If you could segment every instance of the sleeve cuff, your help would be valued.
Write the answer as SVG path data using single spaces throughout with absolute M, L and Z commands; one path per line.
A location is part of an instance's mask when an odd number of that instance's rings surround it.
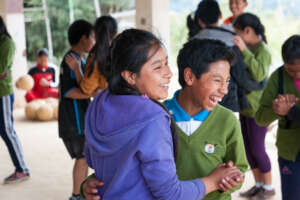
M 202 199 L 206 194 L 206 187 L 204 182 L 200 179 L 196 179 L 195 178 L 194 183 L 197 185 L 200 199 Z

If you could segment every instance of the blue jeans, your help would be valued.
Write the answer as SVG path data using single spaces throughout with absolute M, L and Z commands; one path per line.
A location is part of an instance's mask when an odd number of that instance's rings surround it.
M 300 198 L 300 151 L 298 154 L 295 162 L 289 161 L 284 159 L 280 157 L 278 159 L 280 172 L 281 180 L 282 200 L 299 200 Z

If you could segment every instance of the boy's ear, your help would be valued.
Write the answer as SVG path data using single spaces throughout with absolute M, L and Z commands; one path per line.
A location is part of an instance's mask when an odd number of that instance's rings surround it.
M 136 73 L 131 72 L 127 70 L 123 71 L 121 73 L 122 78 L 130 85 L 132 85 L 132 86 L 136 84 Z
M 193 83 L 196 77 L 195 76 L 192 71 L 190 67 L 186 67 L 184 70 L 184 79 L 187 86 L 191 86 Z
M 197 21 L 199 25 L 201 28 L 205 28 L 206 26 L 204 22 L 200 19 L 197 20 Z

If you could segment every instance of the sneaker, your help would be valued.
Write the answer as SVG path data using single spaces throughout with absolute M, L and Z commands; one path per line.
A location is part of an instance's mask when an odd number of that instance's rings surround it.
M 241 193 L 240 194 L 241 197 L 252 197 L 256 195 L 262 188 L 260 187 L 253 186 L 253 187 L 246 191 Z
M 15 172 L 9 176 L 8 177 L 4 179 L 4 184 L 10 184 L 24 181 L 29 179 L 30 177 L 29 173 L 17 172 Z
M 71 200 L 86 200 L 80 195 L 73 195 L 68 199 Z
M 275 191 L 274 189 L 270 190 L 267 190 L 263 188 L 261 188 L 261 189 L 256 195 L 251 198 L 251 200 L 264 200 L 268 199 L 273 196 L 275 195 Z

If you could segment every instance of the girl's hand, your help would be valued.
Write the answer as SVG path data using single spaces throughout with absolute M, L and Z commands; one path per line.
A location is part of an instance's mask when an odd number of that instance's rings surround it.
M 282 116 L 286 116 L 291 108 L 292 108 L 299 99 L 294 95 L 292 94 L 285 94 L 283 95 L 279 94 L 276 99 L 273 100 L 273 109 L 275 113 Z
M 75 71 L 77 69 L 81 66 L 81 61 L 79 57 L 78 59 L 72 54 L 68 54 L 66 57 L 65 61 L 66 63 L 72 71 Z
M 103 182 L 100 181 L 95 178 L 90 178 L 83 184 L 82 189 L 83 187 L 83 195 L 85 196 L 85 200 L 100 200 L 101 198 L 98 194 L 98 188 L 97 190 L 98 185 L 100 187 L 104 185 Z
M 245 43 L 242 39 L 241 37 L 236 35 L 235 37 L 234 35 L 234 40 L 233 41 L 238 48 L 242 51 L 247 48 L 246 44 Z

